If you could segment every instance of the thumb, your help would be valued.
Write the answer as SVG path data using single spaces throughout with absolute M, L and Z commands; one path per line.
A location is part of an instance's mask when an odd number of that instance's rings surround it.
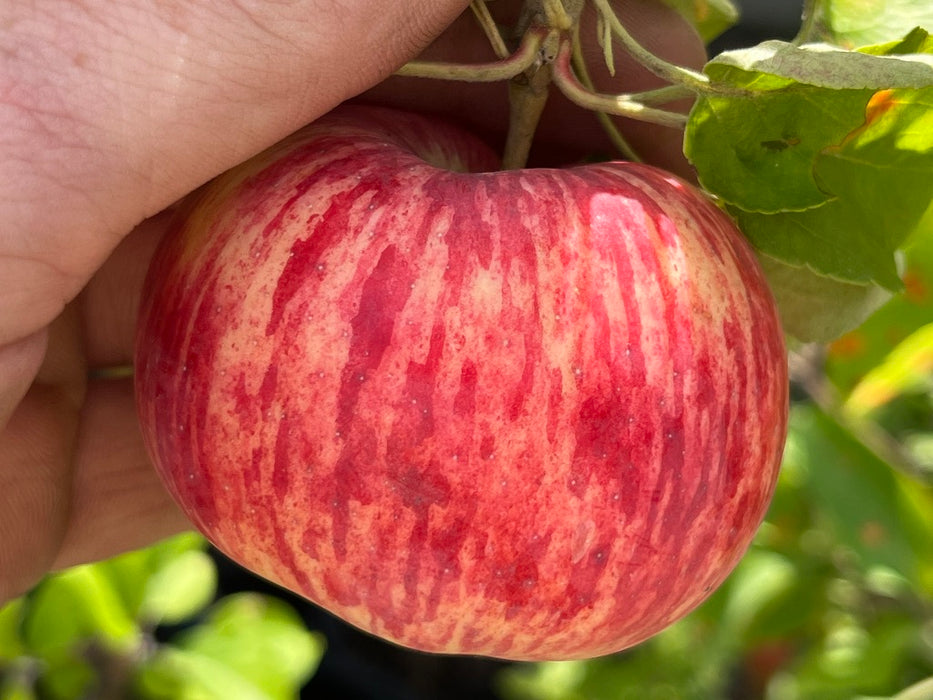
M 341 2 L 243 2 L 115 0 L 95 3 L 42 0 L 29 3 L 3 3 L 0 15 L 0 122 L 5 125 L 0 141 L 0 300 L 5 300 L 0 319 L 0 346 L 27 336 L 48 324 L 81 288 L 131 227 L 206 181 L 382 79 L 424 47 L 468 5 L 467 0 L 345 0 Z

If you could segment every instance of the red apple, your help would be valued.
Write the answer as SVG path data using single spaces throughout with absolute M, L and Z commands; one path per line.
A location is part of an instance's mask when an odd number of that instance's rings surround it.
M 376 635 L 422 650 L 523 659 L 562 659 L 603 655 L 640 642 L 692 610 L 723 580 L 746 549 L 770 501 L 785 437 L 788 398 L 785 349 L 775 306 L 752 251 L 728 218 L 693 187 L 650 166 L 616 163 L 557 170 L 495 171 L 495 156 L 473 137 L 420 115 L 363 107 L 341 109 L 205 187 L 188 203 L 152 265 L 137 346 L 138 409 L 151 455 L 175 497 L 197 526 L 228 556 Z

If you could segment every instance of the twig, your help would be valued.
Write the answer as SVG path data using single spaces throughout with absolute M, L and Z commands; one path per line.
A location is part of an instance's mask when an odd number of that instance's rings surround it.
M 639 162 L 643 160 L 637 152 L 628 142 L 610 116 L 601 111 L 597 111 L 596 116 L 611 142 L 623 157 L 631 161 Z M 588 72 L 585 59 L 582 52 L 579 39 L 579 27 L 576 27 L 574 37 L 572 63 L 584 87 L 591 92 L 595 92 L 595 86 Z
M 542 0 L 542 8 L 546 23 L 549 27 L 563 31 L 569 31 L 573 25 L 573 19 L 566 10 L 561 0 Z
M 401 76 L 475 82 L 497 82 L 511 79 L 529 69 L 538 59 L 538 53 L 547 35 L 545 30 L 531 30 L 526 33 L 518 50 L 507 58 L 492 62 L 473 64 L 466 64 L 426 61 L 411 61 L 396 72 Z
M 802 23 L 799 31 L 792 43 L 798 45 L 813 41 L 819 38 L 819 26 L 822 14 L 822 0 L 804 0 L 804 5 L 802 15 Z
M 605 21 L 608 22 L 613 32 L 621 42 L 626 51 L 648 70 L 668 82 L 688 87 L 697 92 L 707 91 L 710 83 L 709 78 L 703 74 L 666 61 L 655 55 L 646 49 L 627 31 L 618 18 L 607 0 L 592 0 Z
M 640 94 L 624 95 L 609 95 L 593 92 L 580 82 L 574 73 L 571 64 L 571 49 L 569 41 L 563 41 L 554 65 L 553 78 L 556 85 L 567 98 L 584 108 L 653 123 L 682 130 L 687 124 L 687 116 L 683 114 L 655 108 L 645 105 Z M 668 100 L 676 98 L 666 90 L 664 99 Z M 647 94 L 657 95 L 657 90 Z
M 484 31 L 496 55 L 500 59 L 505 59 L 509 57 L 510 53 L 495 22 L 490 13 L 485 0 L 472 0 L 470 7 L 478 22 Z

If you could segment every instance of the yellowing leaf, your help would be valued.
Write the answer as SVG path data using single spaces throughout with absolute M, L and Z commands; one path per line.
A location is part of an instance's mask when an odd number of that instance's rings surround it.
M 853 390 L 845 404 L 845 410 L 852 415 L 860 417 L 868 414 L 900 395 L 910 392 L 933 389 L 933 323 L 919 329 L 893 349 L 884 361 L 871 370 Z

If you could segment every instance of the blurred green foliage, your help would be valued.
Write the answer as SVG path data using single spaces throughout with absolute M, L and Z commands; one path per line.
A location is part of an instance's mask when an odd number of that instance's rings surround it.
M 0 609 L 0 700 L 33 699 L 72 700 L 76 698 L 205 699 L 215 698 L 273 700 L 294 698 L 316 667 L 324 651 L 324 639 L 305 629 L 299 616 L 282 601 L 257 594 L 240 594 L 215 600 L 217 572 L 201 537 L 188 533 L 145 549 L 95 564 L 76 567 L 47 577 L 33 591 Z M 160 630 L 180 628 L 166 643 L 156 640 Z

